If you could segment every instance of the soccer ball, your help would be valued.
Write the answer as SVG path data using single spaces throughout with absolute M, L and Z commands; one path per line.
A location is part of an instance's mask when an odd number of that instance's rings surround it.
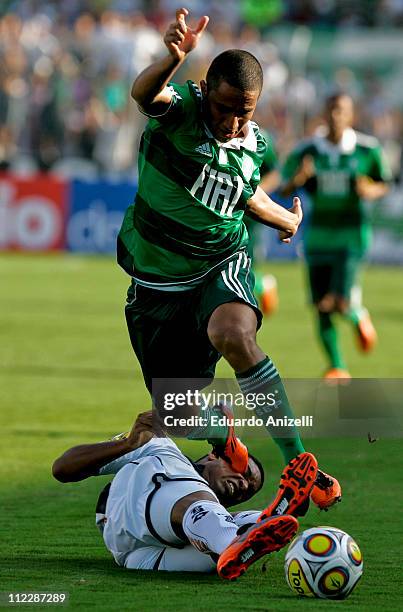
M 363 568 L 363 560 L 361 552 L 355 541 L 345 532 L 333 527 L 323 526 L 306 530 L 292 541 L 288 549 L 285 559 L 285 571 L 287 583 L 294 592 L 301 596 L 334 599 L 344 599 L 350 594 L 362 576 Z

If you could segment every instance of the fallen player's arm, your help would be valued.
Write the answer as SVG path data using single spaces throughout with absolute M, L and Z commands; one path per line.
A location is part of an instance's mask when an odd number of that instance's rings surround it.
M 133 450 L 126 438 L 121 440 L 115 440 L 93 444 L 88 444 L 76 446 L 68 450 L 55 461 L 52 468 L 53 475 L 59 482 L 76 482 L 98 474 L 101 467 L 113 460 Z
M 257 221 L 280 231 L 280 239 L 288 243 L 290 238 L 295 235 L 302 220 L 302 211 L 300 199 L 296 196 L 293 201 L 293 207 L 290 209 L 286 209 L 272 200 L 259 186 L 254 195 L 247 202 L 246 214 L 250 217 Z
M 98 443 L 81 445 L 69 449 L 54 462 L 52 469 L 53 476 L 60 482 L 76 482 L 98 474 L 100 469 L 112 461 L 135 450 L 146 443 L 157 434 L 159 438 L 164 435 L 161 431 L 155 431 L 152 413 L 151 411 L 139 415 L 132 429 L 126 438 Z
M 190 51 L 195 48 L 209 20 L 207 16 L 202 17 L 195 29 L 191 29 L 186 23 L 185 18 L 188 14 L 187 9 L 181 8 L 176 11 L 176 21 L 169 26 L 164 37 L 164 43 L 168 50 L 168 55 L 156 61 L 148 67 L 137 77 L 132 86 L 131 95 L 145 113 L 156 116 L 164 114 L 169 107 L 173 95 L 171 89 L 166 86 L 183 62 Z

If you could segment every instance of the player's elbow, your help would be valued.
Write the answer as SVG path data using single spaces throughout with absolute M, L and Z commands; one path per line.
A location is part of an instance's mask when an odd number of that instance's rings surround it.
M 145 90 L 144 86 L 142 86 L 135 80 L 132 86 L 131 93 L 131 97 L 137 104 L 142 111 L 144 108 L 149 102 Z
M 54 478 L 60 482 L 65 483 L 70 482 L 73 480 L 70 473 L 66 468 L 65 464 L 62 460 L 62 458 L 58 458 L 53 464 L 52 469 L 52 474 Z

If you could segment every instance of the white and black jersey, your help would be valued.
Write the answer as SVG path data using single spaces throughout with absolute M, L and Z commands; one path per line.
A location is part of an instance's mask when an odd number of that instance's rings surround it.
M 105 465 L 100 471 L 100 475 L 115 474 L 113 481 L 101 494 L 97 510 L 97 524 L 101 529 L 105 543 L 119 565 L 133 567 L 133 559 L 136 559 L 136 567 L 146 569 L 158 569 L 166 549 L 190 548 L 190 557 L 200 554 L 174 533 L 171 523 L 171 511 L 177 501 L 196 491 L 206 491 L 216 497 L 206 480 L 198 473 L 192 463 L 169 438 L 153 438 L 145 445 Z M 211 569 L 215 566 L 208 556 L 202 555 L 202 564 Z

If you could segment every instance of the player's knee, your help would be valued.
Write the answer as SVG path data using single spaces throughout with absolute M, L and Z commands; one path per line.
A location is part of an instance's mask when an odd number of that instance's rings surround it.
M 195 491 L 179 501 L 184 502 L 182 506 L 186 509 L 191 505 L 196 502 L 201 501 L 216 501 L 216 496 L 207 491 L 202 490 L 198 491 Z
M 253 353 L 256 347 L 255 332 L 240 322 L 234 325 L 228 326 L 216 327 L 209 330 L 209 338 L 214 347 L 219 352 L 226 358 L 229 359 L 235 354 L 240 356 L 242 355 L 246 356 L 250 353 Z
M 331 313 L 336 311 L 336 298 L 334 295 L 330 294 L 326 294 L 321 300 L 316 303 L 316 307 L 319 312 L 322 313 Z
M 65 469 L 63 464 L 62 463 L 61 458 L 59 458 L 53 463 L 52 468 L 52 474 L 54 478 L 60 482 L 65 483 L 72 481 L 69 477 L 69 475 Z

